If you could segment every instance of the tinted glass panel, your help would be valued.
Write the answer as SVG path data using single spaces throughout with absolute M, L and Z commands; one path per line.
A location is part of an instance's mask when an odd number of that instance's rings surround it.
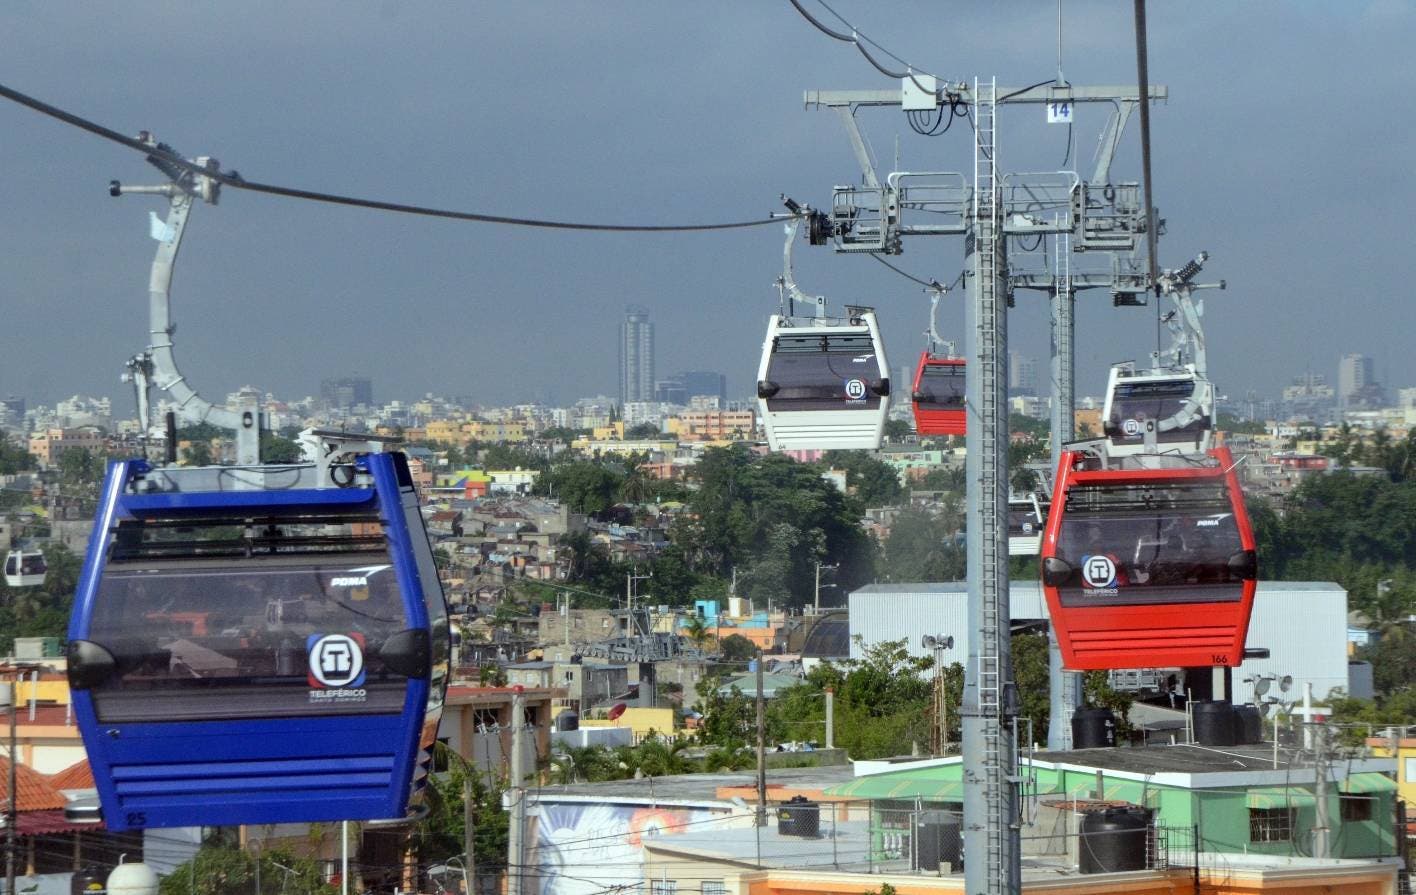
M 1058 588 L 1063 604 L 1077 606 L 1152 603 L 1236 601 L 1242 598 L 1243 580 L 1230 566 L 1230 559 L 1243 551 L 1236 518 L 1224 484 L 1149 486 L 1083 486 L 1068 489 L 1056 555 L 1072 567 L 1072 575 Z
M 879 408 L 881 397 L 871 390 L 871 385 L 883 378 L 869 335 L 778 335 L 766 378 L 777 387 L 777 392 L 766 400 L 770 411 L 846 410 Z
M 405 679 L 387 669 L 378 653 L 384 642 L 407 627 L 395 572 L 386 553 L 347 553 L 327 556 L 226 559 L 160 559 L 108 564 L 96 602 L 89 639 L 107 648 L 118 660 L 118 673 L 93 693 L 100 721 L 272 717 L 296 715 L 395 712 L 402 708 Z
M 1144 440 L 1143 432 L 1146 422 L 1167 419 L 1180 411 L 1185 401 L 1194 394 L 1194 382 L 1190 380 L 1170 380 L 1161 382 L 1117 383 L 1113 394 L 1108 422 L 1108 430 L 1117 434 L 1111 436 L 1112 443 L 1120 445 L 1142 444 Z M 1180 429 L 1158 433 L 1157 441 L 1161 443 L 1192 441 L 1211 427 L 1209 417 L 1203 417 Z
M 961 365 L 936 365 L 926 364 L 918 386 L 919 397 L 915 399 L 920 409 L 933 410 L 963 410 L 965 403 L 965 367 Z

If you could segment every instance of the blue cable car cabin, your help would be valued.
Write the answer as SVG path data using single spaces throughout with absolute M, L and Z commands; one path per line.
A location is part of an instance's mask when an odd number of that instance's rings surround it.
M 449 639 L 444 599 L 411 477 L 402 454 L 360 454 L 354 463 L 330 468 L 334 481 L 318 482 L 315 466 L 155 468 L 137 459 L 110 464 L 69 628 L 68 671 L 76 715 L 109 829 L 403 818 L 427 775 L 446 686 Z

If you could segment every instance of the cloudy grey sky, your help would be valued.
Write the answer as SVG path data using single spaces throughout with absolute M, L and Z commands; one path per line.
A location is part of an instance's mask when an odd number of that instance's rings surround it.
M 776 211 L 779 192 L 825 206 L 832 186 L 859 177 L 835 116 L 802 109 L 803 89 L 892 87 L 852 50 L 815 32 L 785 0 L 416 3 L 372 2 L 98 4 L 18 0 L 0 7 L 5 46 L 0 82 L 131 134 L 147 128 L 188 155 L 211 154 L 252 180 L 489 213 L 590 221 L 663 223 L 738 220 Z M 469 393 L 489 403 L 615 393 L 617 327 L 627 302 L 647 306 L 657 327 L 659 375 L 682 369 L 722 369 L 736 394 L 749 390 L 781 260 L 777 227 L 718 234 L 652 236 L 549 232 L 422 219 L 226 191 L 219 207 L 196 209 L 178 267 L 174 297 L 179 363 L 200 392 L 214 399 L 247 382 L 292 398 L 315 392 L 324 377 L 368 373 L 379 399 Z M 1392 385 L 1416 385 L 1415 318 L 1406 305 L 1416 261 L 1407 220 L 1416 204 L 1411 91 L 1416 14 L 1406 1 L 1155 4 L 1150 13 L 1151 78 L 1172 91 L 1153 116 L 1157 202 L 1169 224 L 1161 262 L 1174 267 L 1204 248 L 1230 290 L 1207 295 L 1211 369 L 1222 393 L 1273 392 L 1305 369 L 1332 374 L 1340 353 L 1368 352 Z M 0 390 L 48 402 L 75 393 L 111 394 L 125 413 L 132 400 L 117 381 L 124 359 L 145 345 L 149 197 L 107 198 L 107 180 L 153 181 L 140 156 L 5 102 L 0 105 L 0 238 Z M 895 53 L 950 80 L 997 75 L 1000 83 L 1027 85 L 1056 72 L 1056 3 L 833 1 L 834 8 Z M 800 245 L 797 272 L 806 291 L 880 308 L 893 365 L 909 364 L 922 347 L 927 297 L 871 259 Z M 1064 73 L 1073 84 L 1134 83 L 1131 4 L 1065 0 Z M 1119 309 L 1100 293 L 1079 302 L 1079 393 L 1099 393 L 1107 363 L 1148 353 L 1155 329 L 1152 311 Z M 901 113 L 874 109 L 861 118 L 888 169 L 898 133 L 902 169 L 972 170 L 966 129 L 930 140 L 911 134 Z M 1003 111 L 999 155 L 1005 170 L 1055 169 L 1063 158 L 1065 134 L 1032 105 Z M 962 265 L 960 240 L 910 241 L 896 264 L 922 276 L 951 279 Z M 1011 320 L 1014 347 L 1045 360 L 1048 321 L 1041 299 L 1022 296 Z M 1081 160 L 1089 163 L 1102 112 L 1079 112 L 1076 135 Z M 1113 176 L 1139 178 L 1137 129 L 1133 126 Z M 940 322 L 956 334 L 963 317 L 957 301 Z

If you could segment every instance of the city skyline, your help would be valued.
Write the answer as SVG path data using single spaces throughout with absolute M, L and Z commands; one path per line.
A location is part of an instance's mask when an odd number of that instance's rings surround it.
M 766 217 L 782 192 L 819 207 L 829 205 L 831 185 L 859 179 L 852 151 L 833 116 L 800 108 L 803 89 L 893 87 L 846 47 L 827 40 L 784 3 L 653 10 L 609 3 L 593 15 L 541 15 L 538 4 L 418 17 L 393 8 L 271 8 L 257 18 L 230 9 L 184 17 L 141 3 L 113 11 L 59 3 L 0 11 L 14 42 L 12 86 L 131 134 L 146 127 L 188 155 L 210 153 L 253 179 L 432 205 L 596 222 L 707 222 Z M 321 381 L 358 366 L 388 395 L 477 394 L 492 404 L 617 391 L 613 343 L 625 303 L 642 304 L 656 321 L 659 356 L 668 368 L 723 370 L 732 397 L 749 391 L 782 260 L 779 227 L 683 236 L 550 233 L 432 221 L 260 197 L 229 189 L 218 206 L 196 208 L 173 285 L 177 351 L 184 373 L 204 396 L 220 396 L 248 383 L 285 394 L 317 394 Z M 1392 220 L 1414 190 L 1404 179 L 1359 176 L 1305 195 L 1301 214 L 1275 213 L 1273 201 L 1323 170 L 1351 172 L 1347 148 L 1364 145 L 1363 171 L 1400 171 L 1414 138 L 1398 116 L 1416 13 L 1398 3 L 1290 8 L 1280 32 L 1261 10 L 1216 3 L 1152 9 L 1151 78 L 1171 95 L 1154 109 L 1157 203 L 1166 222 L 1161 265 L 1174 267 L 1207 248 L 1206 280 L 1228 279 L 1229 291 L 1206 293 L 1211 373 L 1220 394 L 1279 393 L 1297 371 L 1358 350 L 1374 358 L 1376 376 L 1394 386 L 1416 381 L 1416 363 L 1392 318 L 1389 282 L 1410 264 L 1395 228 L 1377 228 L 1356 244 L 1313 238 L 1312 220 L 1345 220 L 1353 210 Z M 50 402 L 75 393 L 104 393 L 123 406 L 122 363 L 145 345 L 151 198 L 105 196 L 108 179 L 141 184 L 156 178 L 138 156 L 9 104 L 1 109 L 11 164 L 2 224 L 12 256 L 0 285 L 8 325 L 0 354 L 0 390 Z M 975 22 L 984 37 L 937 50 L 921 29 L 936 11 L 925 3 L 881 10 L 854 1 L 839 9 L 896 52 L 951 79 L 998 74 L 1001 83 L 1031 84 L 1053 71 L 1056 11 L 973 3 L 951 10 L 951 22 Z M 800 245 L 797 278 L 808 293 L 876 306 L 896 365 L 924 347 L 928 295 L 881 265 Z M 1115 309 L 1104 292 L 1078 295 L 1078 393 L 1099 393 L 1110 362 L 1147 358 L 1154 345 L 1154 309 Z M 1129 22 L 1102 3 L 1067 4 L 1063 65 L 1072 84 L 1131 83 L 1135 74 Z M 1065 132 L 1016 107 L 1001 114 L 1000 159 L 1011 170 L 1087 169 L 1101 117 L 1079 109 L 1069 152 Z M 898 113 L 863 109 L 859 118 L 885 171 L 898 133 L 901 169 L 969 170 L 966 128 L 935 139 L 915 136 Z M 951 282 L 963 262 L 960 243 L 910 240 L 893 264 L 912 274 Z M 1046 368 L 1048 323 L 1043 300 L 1020 292 L 1009 325 L 1013 346 Z M 962 335 L 961 291 L 941 301 L 939 328 L 945 339 Z M 1114 166 L 1117 179 L 1139 178 L 1134 122 Z M 361 53 L 388 59 L 375 73 L 346 65 Z M 571 125 L 535 110 L 575 108 Z M 681 67 L 686 52 L 719 64 Z M 477 176 L 449 180 L 472 157 Z M 1324 60 L 1329 76 L 1310 78 L 1312 59 Z

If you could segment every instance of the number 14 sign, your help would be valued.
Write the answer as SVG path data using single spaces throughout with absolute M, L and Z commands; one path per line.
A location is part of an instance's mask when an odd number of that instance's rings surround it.
M 1046 103 L 1048 123 L 1071 123 L 1073 111 L 1072 103 L 1068 100 L 1059 100 Z

